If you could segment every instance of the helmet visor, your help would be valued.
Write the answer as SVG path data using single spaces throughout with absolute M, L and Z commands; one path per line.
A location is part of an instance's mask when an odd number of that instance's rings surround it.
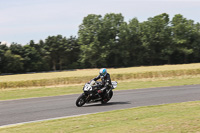
M 102 73 L 100 73 L 100 76 L 104 76 L 104 74 Z

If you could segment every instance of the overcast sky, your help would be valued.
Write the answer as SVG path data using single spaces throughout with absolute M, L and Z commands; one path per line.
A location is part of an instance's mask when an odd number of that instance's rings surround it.
M 40 39 L 45 40 L 49 35 L 51 36 L 60 34 L 67 37 L 73 36 L 77 36 L 79 26 L 82 22 L 83 18 L 90 14 L 99 14 L 103 16 L 107 13 L 121 13 L 125 18 L 126 22 L 135 17 L 141 22 L 146 21 L 149 17 L 153 17 L 162 13 L 166 13 L 170 15 L 170 19 L 176 14 L 182 14 L 185 18 L 194 20 L 196 24 L 196 22 L 200 22 L 200 0 L 0 0 L 0 42 L 9 42 L 7 43 L 15 42 L 23 45 L 29 43 L 30 40 L 33 40 L 37 43 Z

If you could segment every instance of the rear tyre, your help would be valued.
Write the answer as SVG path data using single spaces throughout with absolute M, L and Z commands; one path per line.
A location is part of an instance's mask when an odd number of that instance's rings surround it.
M 83 106 L 86 102 L 85 95 L 83 94 L 81 95 L 80 95 L 76 101 L 76 106 L 79 107 Z

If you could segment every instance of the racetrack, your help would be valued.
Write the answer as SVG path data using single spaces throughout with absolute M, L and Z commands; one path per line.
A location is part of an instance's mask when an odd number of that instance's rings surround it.
M 167 87 L 157 88 L 141 89 L 133 90 L 119 91 L 115 91 L 112 99 L 108 104 L 102 105 L 99 103 L 91 104 L 87 104 L 82 107 L 76 107 L 75 102 L 77 98 L 81 94 L 58 96 L 51 97 L 35 98 L 16 100 L 0 101 L 0 126 L 2 126 L 19 123 L 43 120 L 48 119 L 52 119 L 60 117 L 67 117 L 77 115 L 93 113 L 113 110 L 129 108 L 141 106 L 154 105 L 170 103 L 174 103 L 200 100 L 200 85 L 186 85 L 188 86 Z

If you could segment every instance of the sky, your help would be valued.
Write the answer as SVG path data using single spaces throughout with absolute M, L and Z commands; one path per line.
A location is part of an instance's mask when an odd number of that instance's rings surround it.
M 94 14 L 103 16 L 108 13 L 121 13 L 124 17 L 126 22 L 129 22 L 131 19 L 136 18 L 141 22 L 146 21 L 149 17 L 153 17 L 160 14 L 165 13 L 169 14 L 171 20 L 175 14 L 182 14 L 185 18 L 194 20 L 195 23 L 200 22 L 200 0 L 0 0 L 0 42 L 9 44 L 13 42 L 24 45 L 29 43 L 31 39 L 37 43 L 41 40 L 45 40 L 49 36 L 55 36 L 60 34 L 68 38 L 71 36 L 75 36 L 78 37 L 79 26 L 82 22 L 84 17 L 85 17 L 89 14 Z

